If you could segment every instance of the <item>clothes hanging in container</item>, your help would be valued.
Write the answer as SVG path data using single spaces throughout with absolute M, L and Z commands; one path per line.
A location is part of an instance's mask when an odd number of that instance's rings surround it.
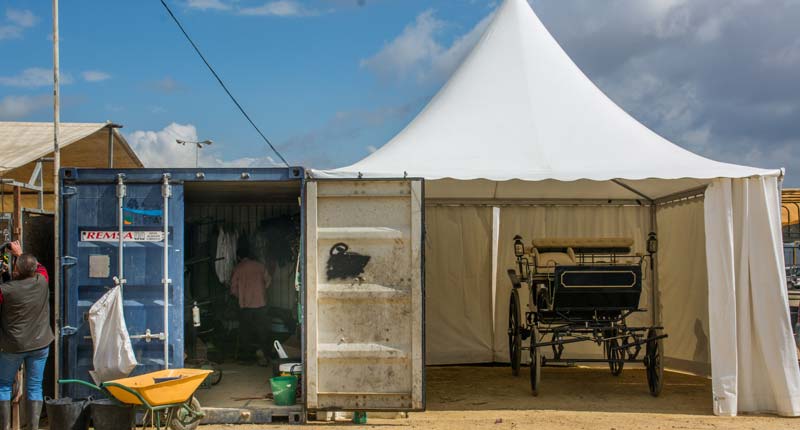
M 238 232 L 234 231 L 227 231 L 220 226 L 217 242 L 217 248 L 215 266 L 215 270 L 218 280 L 223 284 L 227 284 L 230 282 L 233 270 L 236 264 L 237 247 L 239 236 Z

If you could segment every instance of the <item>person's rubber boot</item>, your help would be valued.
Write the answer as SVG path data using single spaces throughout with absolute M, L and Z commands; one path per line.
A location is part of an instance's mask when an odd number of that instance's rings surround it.
M 27 401 L 27 409 L 26 414 L 27 430 L 39 430 L 39 426 L 40 416 L 43 404 L 43 401 Z
M 0 401 L 0 430 L 11 430 L 11 401 Z

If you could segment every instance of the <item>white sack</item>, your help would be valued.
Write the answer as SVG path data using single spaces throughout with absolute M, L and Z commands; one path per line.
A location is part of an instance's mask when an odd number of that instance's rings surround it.
M 777 177 L 755 177 L 746 179 L 717 179 L 707 189 L 705 199 L 706 250 L 708 270 L 713 406 L 716 415 L 735 415 L 739 412 L 766 412 L 789 416 L 800 416 L 800 377 L 789 315 L 782 246 Z
M 111 380 L 127 377 L 138 363 L 135 357 L 124 318 L 122 292 L 119 285 L 109 291 L 93 304 L 89 311 L 89 322 L 94 348 L 93 363 L 95 369 L 89 372 L 96 384 Z

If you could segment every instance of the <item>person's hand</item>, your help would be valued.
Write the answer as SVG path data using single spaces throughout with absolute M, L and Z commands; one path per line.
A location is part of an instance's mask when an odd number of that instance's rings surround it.
M 11 252 L 15 257 L 19 257 L 23 252 L 20 244 L 18 240 L 14 241 L 9 244 L 9 248 Z

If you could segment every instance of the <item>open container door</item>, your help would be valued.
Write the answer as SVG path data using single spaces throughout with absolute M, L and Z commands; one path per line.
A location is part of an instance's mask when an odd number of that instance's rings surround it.
M 305 395 L 307 410 L 380 410 L 411 411 L 424 409 L 424 391 L 423 208 L 423 181 L 418 179 L 356 180 L 322 179 L 307 181 L 306 187 L 306 277 Z
M 163 369 L 183 367 L 183 231 L 184 213 L 183 184 L 171 179 L 169 172 L 153 169 L 119 170 L 87 169 L 63 169 L 62 174 L 62 312 L 61 337 L 62 347 L 61 378 L 66 379 L 80 379 L 92 382 L 89 371 L 93 369 L 93 346 L 87 315 L 92 305 L 115 284 L 114 277 L 124 279 L 122 290 L 124 317 L 138 364 L 131 374 L 135 375 Z M 74 383 L 62 387 L 63 394 L 77 399 L 97 394 Z

